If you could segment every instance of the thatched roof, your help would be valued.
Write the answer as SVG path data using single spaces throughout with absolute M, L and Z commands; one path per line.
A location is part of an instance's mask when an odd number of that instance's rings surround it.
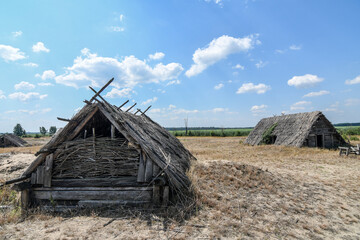
M 137 115 L 127 112 L 119 110 L 116 106 L 111 105 L 106 102 L 102 102 L 98 101 L 98 103 L 92 103 L 88 102 L 70 121 L 63 129 L 58 131 L 50 141 L 37 153 L 38 157 L 30 166 L 23 175 L 29 175 L 44 159 L 44 155 L 54 152 L 59 145 L 65 141 L 70 141 L 77 137 L 87 122 L 94 116 L 96 112 L 100 111 L 130 143 L 139 148 L 145 153 L 146 157 L 151 159 L 162 169 L 169 179 L 170 185 L 177 189 L 188 189 L 190 185 L 190 181 L 187 176 L 186 173 L 190 166 L 190 160 L 195 159 L 189 151 L 181 144 L 179 140 L 158 124 L 153 121 L 145 114 Z
M 253 145 L 258 145 L 262 140 L 264 132 L 276 124 L 276 126 L 271 134 L 276 135 L 275 145 L 284 145 L 301 147 L 311 131 L 314 124 L 320 119 L 324 120 L 326 124 L 329 128 L 333 128 L 333 132 L 338 135 L 340 139 L 342 139 L 333 126 L 320 111 L 316 111 L 312 112 L 309 112 L 293 114 L 264 118 L 257 124 L 253 130 L 246 139 L 245 143 Z
M 2 134 L 1 136 L 0 134 L 0 139 L 4 140 L 5 139 L 11 143 L 13 145 L 17 147 L 21 147 L 29 145 L 26 141 L 19 137 L 13 134 Z

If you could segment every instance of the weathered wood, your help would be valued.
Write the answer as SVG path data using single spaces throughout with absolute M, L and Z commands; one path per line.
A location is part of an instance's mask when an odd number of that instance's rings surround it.
M 109 105 L 110 105 L 99 93 L 98 98 L 99 96 L 101 100 L 105 103 Z M 96 89 L 95 91 L 91 86 L 88 87 L 95 93 L 97 93 Z M 96 98 L 94 99 L 98 101 Z
M 92 208 L 96 207 L 100 207 L 112 205 L 126 205 L 135 206 L 152 203 L 150 201 L 146 201 L 128 200 L 81 200 L 78 202 L 78 206 L 83 207 L 92 207 Z
M 63 121 L 69 122 L 72 120 L 68 119 L 59 117 L 57 117 L 58 120 Z
M 153 172 L 152 176 L 155 177 L 157 177 L 160 172 L 160 170 L 159 166 L 155 163 L 153 163 Z
M 145 182 L 150 182 L 152 180 L 153 172 L 153 163 L 151 159 L 149 157 L 147 160 L 146 158 L 145 177 Z
M 115 79 L 113 78 L 111 79 L 97 92 L 89 101 L 90 103 L 98 96 L 99 96 L 100 93 L 109 85 L 110 85 L 110 83 Z
M 161 204 L 160 203 L 160 186 L 156 185 L 153 185 L 153 203 L 157 205 Z
M 21 206 L 23 210 L 26 210 L 28 208 L 29 204 L 29 189 L 24 189 L 26 190 L 22 190 L 21 193 Z
M 52 174 L 53 158 L 53 154 L 49 154 L 46 158 L 45 162 L 44 171 L 44 182 L 43 180 L 44 187 L 51 187 Z
M 29 178 L 29 176 L 24 176 L 10 180 L 6 181 L 2 184 L 0 184 L 0 186 L 8 185 L 11 184 L 23 181 Z
M 31 175 L 31 181 L 30 179 L 31 184 L 36 184 L 36 180 L 37 178 L 36 173 L 33 172 Z
M 163 189 L 163 195 L 162 204 L 165 208 L 168 204 L 169 198 L 169 186 L 165 186 Z
M 37 173 L 36 171 L 37 178 L 36 183 L 39 184 L 43 184 L 44 180 L 44 166 L 38 166 L 37 169 Z
M 121 106 L 122 107 L 130 101 L 128 100 L 126 101 L 116 109 L 121 110 Z
M 45 153 L 41 153 L 30 165 L 25 171 L 22 175 L 22 176 L 26 176 L 33 172 L 36 168 L 36 167 L 42 163 L 46 156 L 46 154 Z
M 147 201 L 151 201 L 152 197 L 152 188 L 149 190 L 106 190 L 102 187 L 101 190 L 51 190 L 47 191 L 41 190 L 33 190 L 33 196 L 37 199 L 44 199 L 48 200 L 52 198 L 54 200 L 128 200 Z
M 135 103 L 130 107 L 124 112 L 128 112 L 138 103 Z
M 142 113 L 141 109 L 138 108 L 136 112 L 134 114 L 135 116 L 138 112 Z
M 93 139 L 92 137 L 93 141 L 93 148 L 94 156 L 96 156 L 95 141 L 96 139 L 95 128 L 92 128 Z
M 115 126 L 113 125 L 111 125 L 111 139 L 114 139 L 115 137 Z
M 85 128 L 84 133 L 84 139 L 86 139 L 87 135 L 87 130 Z
M 86 118 L 78 125 L 77 126 L 73 132 L 67 139 L 67 140 L 71 140 L 75 138 L 80 132 L 88 122 L 88 121 L 92 119 L 92 118 L 98 110 L 98 107 L 97 107 L 89 114 L 88 114 Z
M 142 115 L 146 113 L 151 107 L 151 104 L 146 110 L 142 112 Z
M 137 181 L 137 177 L 135 176 L 123 176 L 125 177 L 109 178 L 99 178 L 77 179 L 52 179 L 52 186 L 55 187 L 135 187 L 146 186 L 146 183 L 138 183 Z
M 140 155 L 139 164 L 137 179 L 137 182 L 145 182 L 145 164 L 142 152 Z

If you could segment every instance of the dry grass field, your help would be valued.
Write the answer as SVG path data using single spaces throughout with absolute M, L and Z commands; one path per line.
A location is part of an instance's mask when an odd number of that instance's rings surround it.
M 215 239 L 360 239 L 360 156 L 339 157 L 338 151 L 321 149 L 298 148 L 278 146 L 248 146 L 243 144 L 244 138 L 240 137 L 219 138 L 211 137 L 181 137 L 181 141 L 197 158 L 190 173 L 198 197 L 197 201 L 198 207 L 188 218 L 174 207 L 168 210 L 169 215 L 178 217 L 168 218 L 163 214 L 157 214 L 151 211 L 108 209 L 104 212 L 92 211 L 79 213 L 59 214 L 36 212 L 23 218 L 0 209 L 0 239 Z M 18 176 L 22 171 L 34 158 L 32 154 L 36 149 L 8 150 L 11 154 L 0 154 L 0 179 L 7 179 Z

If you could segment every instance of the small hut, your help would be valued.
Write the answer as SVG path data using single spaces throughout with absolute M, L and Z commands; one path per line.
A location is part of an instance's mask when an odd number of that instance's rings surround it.
M 338 146 L 346 144 L 345 140 L 341 136 L 327 118 L 319 111 L 312 112 L 308 112 L 263 118 L 255 127 L 246 139 L 245 143 L 252 145 L 266 144 L 283 145 L 301 147 L 307 146 L 308 147 L 333 148 L 337 148 Z
M 19 137 L 13 134 L 3 134 L 1 135 L 0 136 L 0 147 L 22 147 L 30 145 L 26 142 L 26 141 Z
M 134 113 L 128 112 L 134 105 L 125 111 L 120 108 L 129 101 L 118 107 L 110 104 L 99 95 L 112 80 L 98 92 L 91 88 L 96 93 L 90 101 L 85 100 L 86 104 L 72 119 L 58 118 L 69 122 L 64 128 L 58 131 L 48 143 L 36 153 L 37 157 L 23 174 L 22 178 L 27 180 L 18 185 L 22 193 L 22 203 L 24 207 L 31 205 L 50 205 L 55 202 L 59 206 L 96 206 L 106 204 L 156 204 L 167 205 L 169 198 L 185 194 L 189 191 L 190 181 L 187 175 L 191 160 L 196 158 L 170 133 L 147 116 L 144 111 L 138 110 Z

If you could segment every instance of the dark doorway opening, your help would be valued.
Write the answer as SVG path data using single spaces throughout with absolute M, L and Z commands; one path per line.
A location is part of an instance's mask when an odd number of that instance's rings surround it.
M 317 147 L 321 147 L 322 149 L 323 145 L 323 135 L 317 135 Z
M 274 144 L 277 138 L 277 136 L 276 135 L 272 135 L 271 138 L 271 144 Z

